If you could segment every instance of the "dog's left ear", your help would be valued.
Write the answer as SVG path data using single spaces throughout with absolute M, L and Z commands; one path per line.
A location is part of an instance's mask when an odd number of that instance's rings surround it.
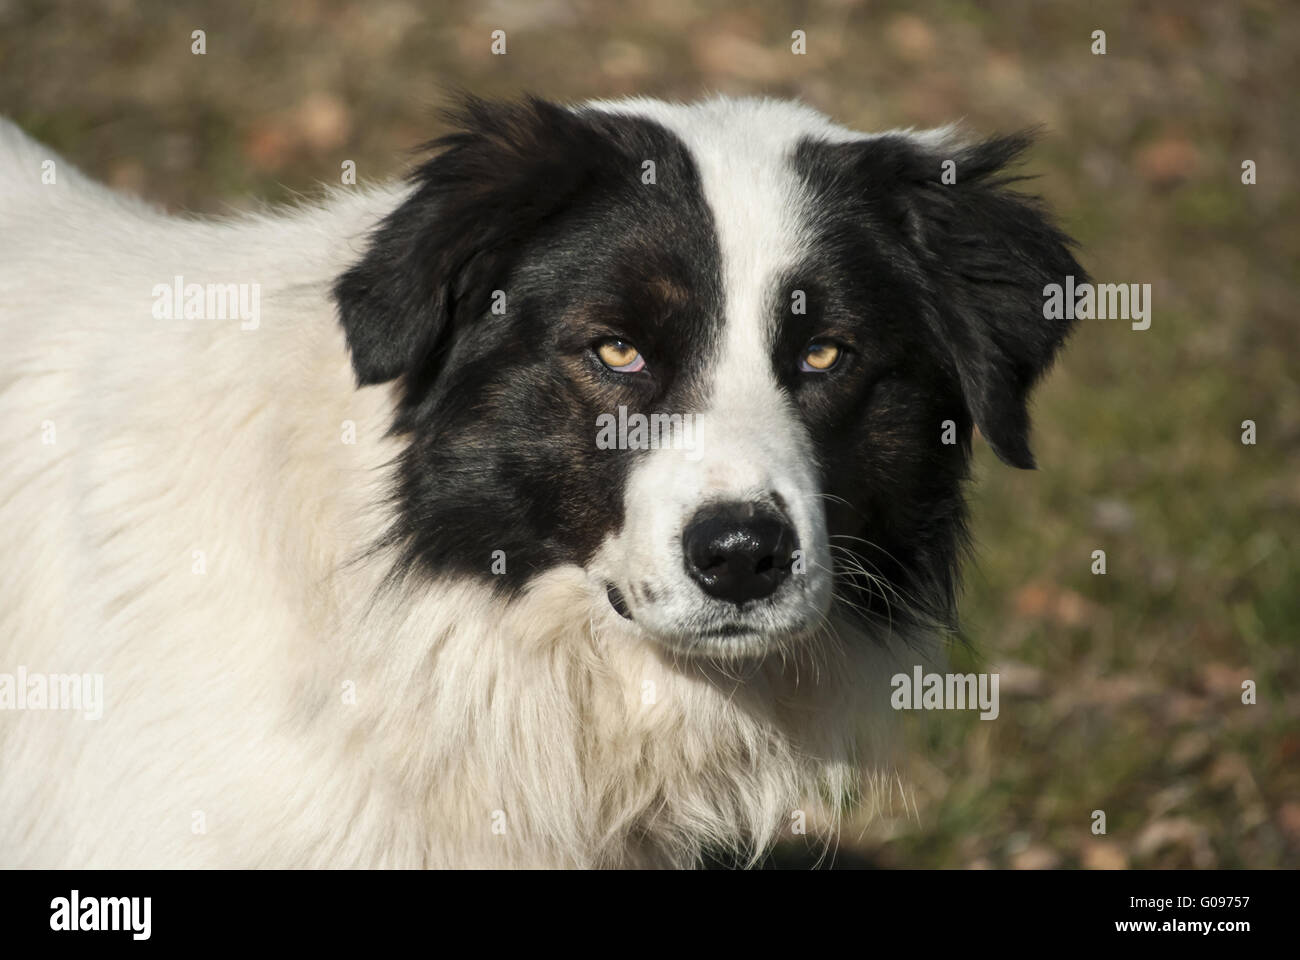
M 372 232 L 363 257 L 336 281 L 333 291 L 359 386 L 405 378 L 408 385 L 432 380 L 455 330 L 484 313 L 494 287 L 505 283 L 516 253 L 543 221 L 554 215 L 603 169 L 615 173 L 622 167 L 608 156 L 608 141 L 573 112 L 534 97 L 518 102 L 493 102 L 467 97 L 447 115 L 454 129 L 428 146 L 437 153 L 412 174 L 406 199 Z
M 1004 170 L 1033 142 L 1032 134 L 1024 133 L 953 148 L 946 148 L 944 138 L 882 137 L 871 151 L 874 174 L 897 180 L 890 211 L 914 249 L 933 296 L 941 338 L 949 344 L 970 415 L 1000 460 L 1025 470 L 1035 467 L 1029 441 L 1028 394 L 1049 366 L 1073 325 L 1073 320 L 1045 317 L 1045 286 L 1064 283 L 1071 274 L 1079 284 L 1088 279 L 1070 251 L 1074 241 L 1057 229 L 1037 199 L 1007 188 L 1022 177 L 1008 176 Z

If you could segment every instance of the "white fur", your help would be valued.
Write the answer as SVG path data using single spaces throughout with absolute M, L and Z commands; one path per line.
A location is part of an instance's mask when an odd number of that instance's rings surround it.
M 592 866 L 689 864 L 710 840 L 770 842 L 802 807 L 815 823 L 835 823 L 816 798 L 852 793 L 869 755 L 869 717 L 887 701 L 892 654 L 831 624 L 809 641 L 728 671 L 671 655 L 613 612 L 593 571 L 561 567 L 538 578 L 520 601 L 504 605 L 471 581 L 382 585 L 392 557 L 361 553 L 388 521 L 383 499 L 398 442 L 385 438 L 393 401 L 388 387 L 356 390 L 328 287 L 361 254 L 365 233 L 401 199 L 401 188 L 335 193 L 320 207 L 220 221 L 173 218 L 94 184 L 10 125 L 0 122 L 0 529 L 0 669 L 104 674 L 103 719 L 52 711 L 0 711 L 0 866 Z M 780 151 L 779 137 L 754 146 L 762 202 L 722 232 L 732 304 L 727 364 L 713 392 L 716 409 L 759 401 L 767 434 L 788 437 L 788 415 L 755 363 L 759 313 L 746 281 L 782 264 L 790 251 L 782 182 L 762 175 Z M 193 282 L 261 284 L 260 328 L 242 331 L 237 320 L 155 320 L 151 289 L 178 274 Z M 793 466 L 793 475 L 729 473 L 715 482 L 737 489 L 808 482 Z M 733 107 L 759 122 L 815 113 L 765 102 Z M 797 446 L 763 446 L 750 438 L 730 458 L 800 456 Z M 712 203 L 742 203 L 722 189 L 703 160 Z M 804 500 L 800 522 L 813 538 L 815 501 Z M 763 238 L 750 263 L 742 249 L 749 230 Z M 42 161 L 56 160 L 57 183 L 41 184 Z M 356 444 L 342 443 L 345 420 L 356 424 Z M 712 148 L 700 137 L 687 142 L 701 158 Z
M 781 272 L 795 265 L 806 244 L 800 212 L 806 198 L 788 158 L 793 146 L 805 135 L 837 140 L 837 129 L 809 107 L 783 101 L 716 99 L 688 106 L 640 100 L 598 104 L 605 111 L 650 117 L 670 130 L 691 151 L 716 228 L 721 258 L 726 318 L 718 356 L 710 359 L 709 402 L 700 415 L 694 450 L 663 449 L 647 457 L 630 479 L 625 528 L 605 545 L 597 565 L 631 598 L 628 581 L 635 578 L 650 584 L 655 602 L 629 602 L 638 622 L 671 641 L 737 618 L 733 604 L 704 599 L 684 571 L 680 534 L 696 510 L 711 500 L 749 502 L 780 497 L 786 505 L 803 555 L 802 574 L 792 577 L 769 606 L 752 615 L 752 635 L 716 640 L 717 645 L 759 647 L 772 634 L 798 634 L 825 617 L 831 601 L 831 565 L 814 458 L 801 424 L 777 381 L 770 359 L 776 328 L 771 297 Z

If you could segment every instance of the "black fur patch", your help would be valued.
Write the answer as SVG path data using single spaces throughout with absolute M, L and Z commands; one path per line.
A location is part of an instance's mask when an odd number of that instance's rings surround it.
M 1022 469 L 1034 466 L 1028 442 L 1027 395 L 1069 332 L 1069 322 L 1043 319 L 1043 286 L 1085 274 L 1069 252 L 1070 241 L 1053 226 L 1035 200 L 1010 191 L 1002 171 L 1031 141 L 1025 135 L 995 139 L 947 154 L 925 148 L 907 136 L 888 136 L 844 144 L 804 141 L 795 153 L 795 167 L 817 197 L 805 216 L 816 239 L 807 257 L 784 282 L 776 308 L 786 316 L 776 355 L 778 365 L 811 336 L 832 332 L 853 346 L 833 376 L 799 378 L 786 359 L 787 380 L 821 453 L 829 529 L 836 556 L 837 592 L 872 619 L 952 623 L 959 559 L 965 538 L 962 484 L 968 470 L 972 424 L 976 424 L 1001 459 Z M 790 293 L 797 288 L 807 293 L 807 316 L 790 314 Z M 941 183 L 942 161 L 956 162 L 956 184 Z M 956 424 L 957 444 L 941 443 L 946 419 Z
M 407 565 L 482 574 L 504 587 L 516 588 L 534 574 L 559 563 L 584 563 L 608 533 L 621 528 L 626 474 L 640 452 L 598 450 L 597 415 L 618 411 L 682 413 L 697 406 L 700 371 L 721 322 L 720 264 L 715 230 L 690 153 L 668 130 L 648 120 L 568 110 L 535 99 L 517 105 L 471 100 L 453 117 L 457 130 L 430 145 L 439 152 L 413 175 L 413 193 L 378 229 L 363 260 L 339 279 L 335 292 L 359 384 L 373 384 L 401 378 L 402 404 L 394 429 L 411 439 L 398 473 L 401 518 L 389 537 L 403 546 Z M 620 377 L 603 368 L 592 347 L 610 335 L 635 343 L 649 362 L 646 376 Z M 493 553 L 505 552 L 506 576 L 491 577 Z M 654 161 L 656 183 L 643 183 L 643 163 Z M 504 314 L 493 313 L 494 290 L 504 292 Z

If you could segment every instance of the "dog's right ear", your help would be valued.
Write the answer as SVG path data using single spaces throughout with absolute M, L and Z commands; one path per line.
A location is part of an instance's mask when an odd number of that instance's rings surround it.
M 593 174 L 606 142 L 574 112 L 533 97 L 519 103 L 493 103 L 468 97 L 449 116 L 455 131 L 428 144 L 439 153 L 414 171 L 410 195 L 375 229 L 363 259 L 337 279 L 333 290 L 359 385 L 379 384 L 408 374 L 419 365 L 427 377 L 445 350 L 455 324 L 485 311 L 494 288 L 504 288 L 514 255 L 540 223 L 566 203 Z
M 1071 275 L 1084 282 L 1088 276 L 1072 254 L 1073 241 L 1058 228 L 1039 200 L 1010 188 L 1020 177 L 1006 170 L 1032 142 L 1031 132 L 961 145 L 947 137 L 888 134 L 833 147 L 852 162 L 854 182 L 867 185 L 876 216 L 894 228 L 902 246 L 914 254 L 917 269 L 928 278 L 931 310 L 948 351 L 972 419 L 1001 461 L 1028 470 L 1035 465 L 1029 444 L 1028 395 L 1054 359 L 1074 325 L 1072 320 L 1048 317 L 1044 309 L 1044 288 Z M 955 177 L 947 182 L 941 173 L 948 162 Z

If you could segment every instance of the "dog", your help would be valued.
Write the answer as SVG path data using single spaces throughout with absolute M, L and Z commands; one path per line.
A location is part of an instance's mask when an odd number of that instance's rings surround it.
M 212 219 L 172 216 L 92 182 L 8 123 L 0 129 L 0 314 L 3 318 L 0 617 L 0 863 L 28 867 L 691 867 L 722 849 L 753 865 L 798 822 L 828 837 L 879 759 L 892 674 L 935 655 L 952 626 L 965 533 L 963 497 L 976 430 L 1007 465 L 1032 468 L 1026 399 L 1069 334 L 1070 320 L 1044 318 L 1044 285 L 1082 274 L 1068 239 L 1007 171 L 1032 138 L 966 139 L 954 129 L 859 134 L 794 101 L 716 98 L 686 105 L 643 99 L 564 104 L 466 99 L 407 181 L 341 189 L 294 209 Z

